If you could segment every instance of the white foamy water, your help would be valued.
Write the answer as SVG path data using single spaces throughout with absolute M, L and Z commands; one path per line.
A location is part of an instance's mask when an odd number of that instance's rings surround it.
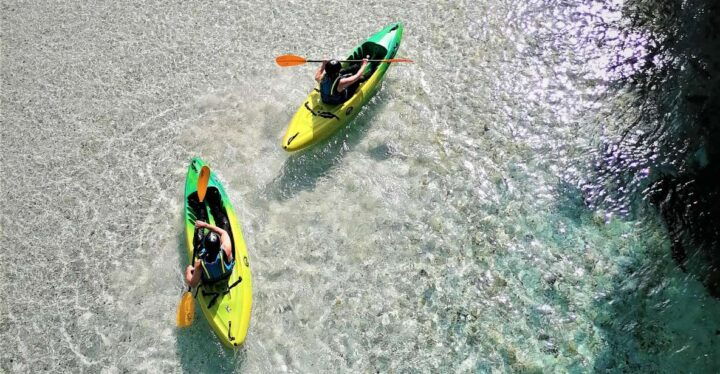
M 313 1 L 125 4 L 121 2 L 2 3 L 0 120 L 2 166 L 0 335 L 0 370 L 8 372 L 405 372 L 458 372 L 717 371 L 719 303 L 671 260 L 666 231 L 654 211 L 639 202 L 632 219 L 585 206 L 580 185 L 589 177 L 599 139 L 615 131 L 605 120 L 619 110 L 631 110 L 629 93 L 612 90 L 604 68 L 606 51 L 591 43 L 593 17 L 619 18 L 618 12 L 579 3 L 542 3 L 495 1 L 415 5 L 405 2 L 368 2 L 347 6 Z M 183 291 L 182 270 L 186 262 L 181 213 L 185 171 L 192 156 L 205 158 L 224 182 L 243 225 L 253 273 L 253 315 L 245 348 L 235 353 L 222 348 L 200 313 L 188 330 L 175 329 L 175 312 Z M 381 90 L 347 130 L 305 153 L 289 156 L 278 146 L 284 128 L 311 88 L 315 66 L 278 68 L 273 57 L 288 52 L 310 57 L 341 56 L 365 38 L 394 20 L 406 24 L 399 55 L 417 63 L 391 66 Z

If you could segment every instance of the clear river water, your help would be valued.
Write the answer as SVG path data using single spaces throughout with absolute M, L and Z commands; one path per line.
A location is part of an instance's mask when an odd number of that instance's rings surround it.
M 700 273 L 688 271 L 675 260 L 669 225 L 647 196 L 656 172 L 651 161 L 668 156 L 663 147 L 623 148 L 616 139 L 643 135 L 631 122 L 649 111 L 664 113 L 662 105 L 624 84 L 642 69 L 630 60 L 647 54 L 658 41 L 634 26 L 628 0 L 586 1 L 509 0 L 412 2 L 371 0 L 355 4 L 323 1 L 246 1 L 48 2 L 9 0 L 0 3 L 0 153 L 2 160 L 0 219 L 0 372 L 244 372 L 249 373 L 384 372 L 573 372 L 720 372 L 720 301 L 710 294 Z M 186 263 L 182 219 L 184 177 L 191 156 L 204 158 L 222 179 L 241 220 L 253 274 L 253 313 L 246 345 L 237 351 L 224 350 L 199 312 L 190 329 L 175 328 L 175 312 L 184 288 L 182 271 Z M 275 57 L 288 52 L 311 58 L 340 57 L 381 27 L 402 20 L 406 29 L 398 55 L 416 62 L 390 66 L 381 90 L 346 129 L 304 153 L 288 155 L 278 144 L 286 126 L 313 86 L 314 64 L 283 69 L 274 64 Z M 653 61 L 659 70 L 666 62 L 659 54 Z

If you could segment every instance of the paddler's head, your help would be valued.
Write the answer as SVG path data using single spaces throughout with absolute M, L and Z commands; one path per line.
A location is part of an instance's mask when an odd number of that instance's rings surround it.
M 331 60 L 326 64 L 325 69 L 326 74 L 330 77 L 334 77 L 338 75 L 339 74 L 341 69 L 341 65 L 339 61 L 335 59 Z
M 220 239 L 218 234 L 212 231 L 205 236 L 203 243 L 206 256 L 209 256 L 209 258 L 214 258 L 217 254 L 220 249 Z

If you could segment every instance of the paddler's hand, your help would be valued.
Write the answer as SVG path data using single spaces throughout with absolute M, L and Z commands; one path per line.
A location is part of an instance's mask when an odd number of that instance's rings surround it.
M 185 280 L 186 284 L 190 285 L 191 282 L 194 274 L 194 267 L 190 265 L 189 264 L 186 268 L 185 273 Z
M 362 59 L 362 63 L 360 69 L 357 71 L 360 72 L 360 79 L 364 79 L 364 77 L 365 69 L 368 63 L 369 55 L 367 55 L 366 58 Z
M 200 220 L 196 220 L 195 223 L 195 228 L 200 228 L 205 227 L 206 223 Z
M 361 69 L 362 69 L 367 65 L 369 61 L 368 61 L 370 57 L 368 54 L 365 59 L 364 57 L 363 61 L 362 59 L 362 64 Z
M 323 59 L 321 64 L 317 71 L 316 70 L 315 79 L 319 84 L 321 80 L 325 73 L 325 68 L 329 60 L 325 59 Z

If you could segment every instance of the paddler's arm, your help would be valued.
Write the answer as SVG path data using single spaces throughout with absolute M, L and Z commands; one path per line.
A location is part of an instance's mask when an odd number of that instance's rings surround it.
M 185 279 L 187 284 L 191 287 L 196 287 L 199 285 L 201 278 L 201 265 L 199 260 L 196 260 L 194 266 L 187 266 L 185 274 Z
M 226 232 L 221 238 L 221 247 L 224 251 L 228 261 L 232 261 L 233 260 L 232 249 L 232 242 L 230 237 Z
M 367 56 L 363 61 L 361 66 L 357 73 L 352 76 L 345 78 L 341 79 L 338 85 L 337 91 L 340 92 L 344 91 L 348 87 L 353 84 L 357 81 L 361 79 L 367 65 L 369 56 Z
M 232 261 L 232 241 L 228 233 L 223 229 L 214 225 L 213 225 L 199 220 L 195 222 L 195 226 L 201 228 L 206 228 L 215 232 L 220 236 L 220 244 L 224 251 L 229 261 Z
M 315 79 L 318 83 L 321 81 L 324 74 L 325 67 L 328 61 L 329 60 L 323 60 L 322 64 L 321 65 L 317 71 L 315 75 Z

